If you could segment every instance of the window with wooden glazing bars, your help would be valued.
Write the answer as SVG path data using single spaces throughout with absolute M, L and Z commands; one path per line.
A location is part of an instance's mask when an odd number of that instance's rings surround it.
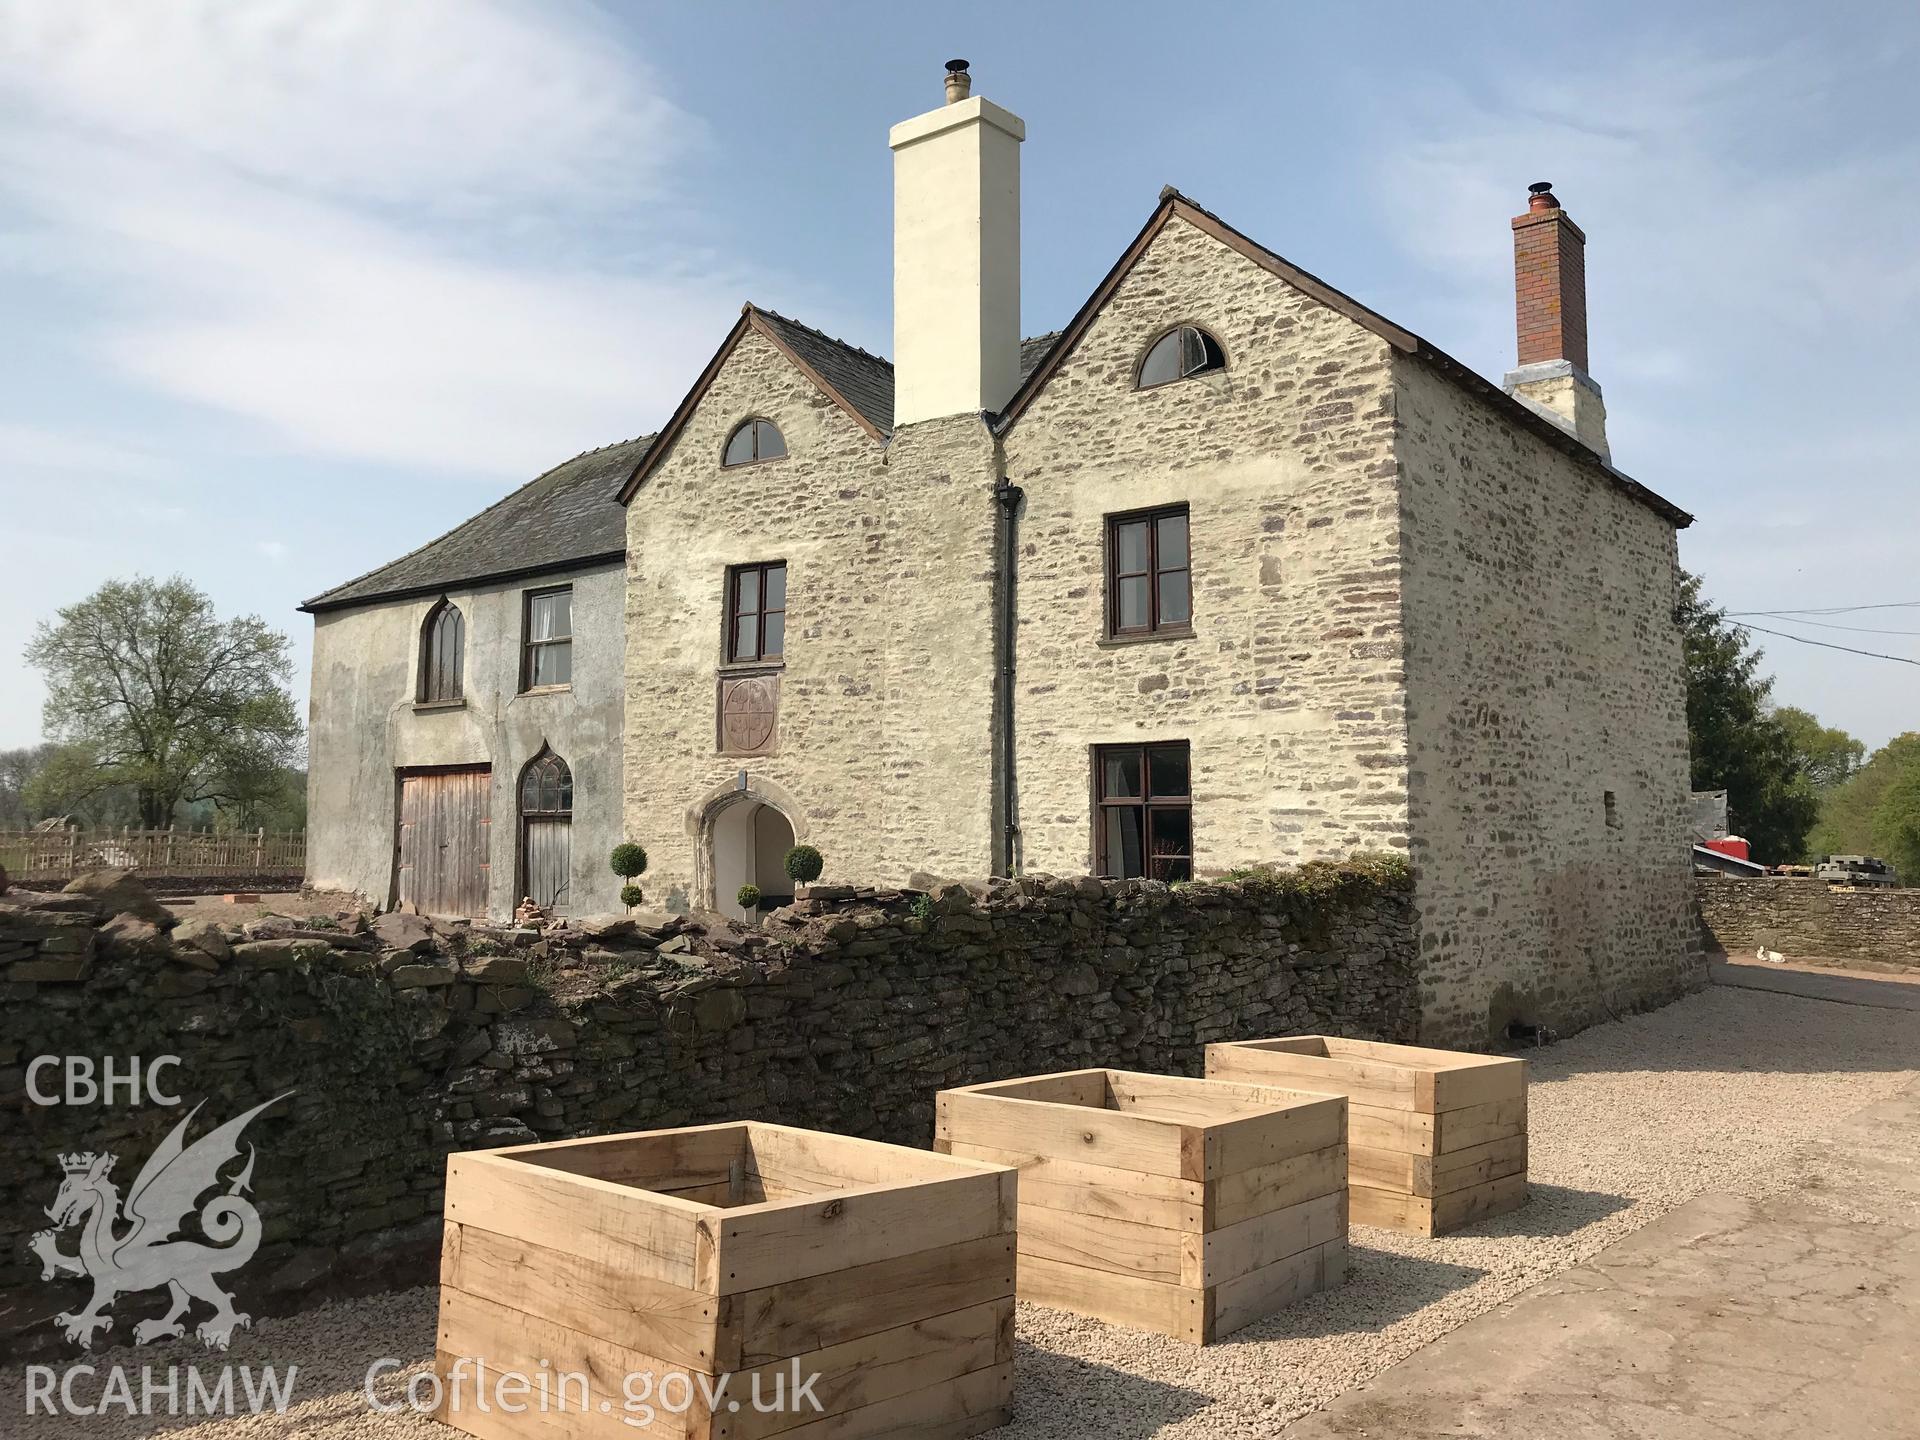
M 460 609 L 443 598 L 430 611 L 421 631 L 421 650 L 417 699 L 422 704 L 454 703 L 463 699 L 463 679 L 464 620 Z
M 1192 619 L 1189 512 L 1185 505 L 1109 517 L 1107 522 L 1108 606 L 1108 635 L 1114 639 L 1191 631 Z
M 786 565 L 784 560 L 731 567 L 727 576 L 726 655 L 730 663 L 773 662 L 783 658 L 786 604 Z
M 1094 751 L 1094 811 L 1096 866 L 1099 875 L 1114 878 L 1148 878 L 1165 881 L 1190 880 L 1193 874 L 1192 812 L 1189 743 L 1177 742 L 1099 746 Z
M 526 592 L 522 680 L 523 691 L 571 685 L 572 672 L 571 586 Z

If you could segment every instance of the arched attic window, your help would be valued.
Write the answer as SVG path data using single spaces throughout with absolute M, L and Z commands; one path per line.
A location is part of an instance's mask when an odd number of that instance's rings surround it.
M 723 465 L 729 467 L 784 457 L 787 453 L 782 433 L 772 421 L 755 417 L 742 422 L 729 437 L 723 456 Z
M 444 597 L 432 607 L 422 625 L 418 701 L 425 704 L 458 702 L 463 698 L 464 619 L 460 610 Z
M 1149 388 L 1197 375 L 1225 369 L 1224 351 L 1211 335 L 1195 326 L 1179 326 L 1163 335 L 1148 351 L 1141 365 L 1136 388 Z

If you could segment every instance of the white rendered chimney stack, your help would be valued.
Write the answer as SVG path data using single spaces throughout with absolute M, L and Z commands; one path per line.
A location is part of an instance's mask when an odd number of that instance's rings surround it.
M 895 187 L 894 304 L 895 425 L 1002 408 L 1018 386 L 1020 348 L 1019 147 L 1025 136 L 1024 121 L 986 99 L 973 96 L 966 61 L 949 61 L 944 106 L 891 127 Z

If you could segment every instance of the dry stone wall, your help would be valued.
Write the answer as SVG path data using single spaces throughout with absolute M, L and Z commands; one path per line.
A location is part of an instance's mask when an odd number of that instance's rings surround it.
M 1802 963 L 1862 962 L 1877 967 L 1920 970 L 1920 889 L 1835 889 L 1818 880 L 1794 877 L 1737 878 L 1702 875 L 1695 880 L 1705 940 L 1710 947 L 1733 954 L 1750 954 L 1762 946 Z
M 456 1149 L 737 1118 L 760 1118 L 919 1145 L 929 1144 L 938 1088 L 1093 1063 L 1198 1075 L 1207 1042 L 1305 1030 L 1404 1041 L 1418 1026 L 1412 902 L 1402 869 L 1377 863 L 1186 887 L 1043 877 L 915 892 L 823 890 L 753 930 L 662 915 L 518 931 L 438 933 L 413 915 L 347 916 L 339 924 L 269 920 L 231 931 L 199 921 L 168 933 L 163 912 L 125 913 L 126 895 L 0 895 L 0 1101 L 11 1116 L 0 1140 L 0 1354 L 57 1347 L 51 1316 L 79 1299 L 76 1281 L 43 1282 L 31 1246 L 61 1180 L 60 1153 L 113 1151 L 124 1184 L 193 1104 L 205 1102 L 194 1135 L 288 1091 L 245 1132 L 258 1153 L 251 1184 L 265 1223 L 263 1246 L 236 1283 L 243 1308 L 266 1314 L 330 1293 L 416 1282 L 433 1274 L 445 1156 Z M 185 1105 L 40 1106 L 27 1098 L 28 1065 L 44 1055 L 181 1060 L 165 1081 Z M 134 1296 L 119 1324 L 126 1327 L 152 1296 Z

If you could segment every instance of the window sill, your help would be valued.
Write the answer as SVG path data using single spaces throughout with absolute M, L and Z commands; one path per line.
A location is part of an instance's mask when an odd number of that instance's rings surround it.
M 779 673 L 785 669 L 784 658 L 772 660 L 722 662 L 717 668 L 717 673 L 723 677 L 736 678 L 764 674 Z
M 530 687 L 517 693 L 521 696 L 534 696 L 568 693 L 574 687 L 569 683 L 564 684 Z
M 464 698 L 458 700 L 423 702 L 415 702 L 412 707 L 414 714 L 462 710 L 468 705 Z
M 1195 632 L 1191 626 L 1175 628 L 1163 628 L 1157 631 L 1137 634 L 1113 635 L 1102 636 L 1096 643 L 1099 648 L 1113 648 L 1162 641 L 1172 641 L 1189 640 L 1195 638 Z

